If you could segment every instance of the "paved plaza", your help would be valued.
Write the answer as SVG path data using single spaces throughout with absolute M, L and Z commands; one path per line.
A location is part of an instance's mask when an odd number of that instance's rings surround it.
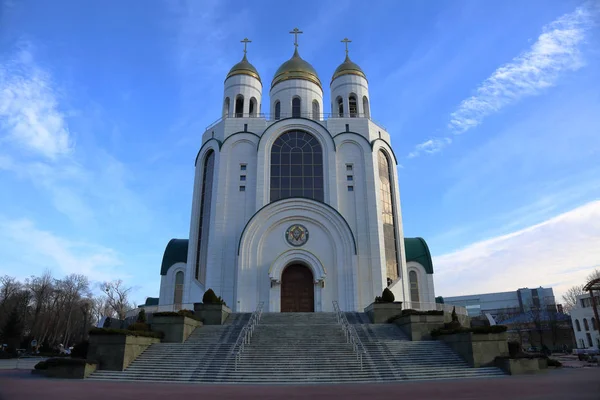
M 200 385 L 68 380 L 57 380 L 34 377 L 28 371 L 20 370 L 0 371 L 0 400 L 26 400 L 33 399 L 56 400 L 78 399 L 95 400 L 142 399 L 146 400 L 172 398 L 183 398 L 180 396 L 199 396 L 216 399 L 294 399 L 309 398 L 313 400 L 321 398 L 332 399 L 383 399 L 402 398 L 434 400 L 438 399 L 533 400 L 578 400 L 583 399 L 598 400 L 600 396 L 600 368 L 581 368 L 554 370 L 536 375 L 510 377 L 470 379 L 443 381 L 428 381 L 387 384 L 279 386 L 269 385 Z

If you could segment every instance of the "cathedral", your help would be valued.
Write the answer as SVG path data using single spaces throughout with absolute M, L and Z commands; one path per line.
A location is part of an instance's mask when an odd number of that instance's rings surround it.
M 326 108 L 322 81 L 313 66 L 301 57 L 298 48 L 298 29 L 293 29 L 295 52 L 277 70 L 269 86 L 268 110 L 262 110 L 263 79 L 246 56 L 247 39 L 243 39 L 244 53 L 242 60 L 231 68 L 225 78 L 221 118 L 204 132 L 196 159 L 189 239 L 172 239 L 166 247 L 162 261 L 159 306 L 181 308 L 202 300 L 204 292 L 210 288 L 235 312 L 253 312 L 261 301 L 265 312 L 307 312 L 332 311 L 335 300 L 343 311 L 363 311 L 387 286 L 407 308 L 429 308 L 435 301 L 431 255 L 423 238 L 405 238 L 403 233 L 396 159 L 388 131 L 372 120 L 367 75 L 348 55 L 348 39 L 343 40 L 346 46 L 346 58 L 334 71 L 329 85 L 331 104 Z

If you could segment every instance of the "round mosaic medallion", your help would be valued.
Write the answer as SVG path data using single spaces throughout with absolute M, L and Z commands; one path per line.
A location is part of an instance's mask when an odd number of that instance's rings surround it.
M 309 234 L 308 230 L 302 225 L 298 224 L 294 224 L 287 229 L 285 235 L 287 242 L 293 246 L 301 246 L 305 244 L 308 240 Z

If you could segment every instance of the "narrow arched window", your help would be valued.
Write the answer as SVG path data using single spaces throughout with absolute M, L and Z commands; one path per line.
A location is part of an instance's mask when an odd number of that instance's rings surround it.
M 257 102 L 256 98 L 252 97 L 250 100 L 249 107 L 249 116 L 252 117 L 256 117 L 257 109 Z
M 281 105 L 279 101 L 278 100 L 275 104 L 275 119 L 278 120 L 281 118 Z
M 179 305 L 179 309 L 181 305 L 183 298 L 184 275 L 184 271 L 178 271 L 175 276 L 174 298 L 174 302 L 172 302 L 176 305 Z
M 370 118 L 369 100 L 368 99 L 366 96 L 363 96 L 363 109 L 364 117 L 366 118 Z
M 344 115 L 343 99 L 340 97 L 339 96 L 336 100 L 337 104 L 338 117 L 343 117 Z
M 587 331 L 589 331 L 589 326 L 588 321 L 585 317 L 583 320 L 584 324 L 584 329 Z
M 296 97 L 292 99 L 292 117 L 295 118 L 299 118 L 301 115 L 301 99 L 297 97 Z
M 598 330 L 597 323 L 596 324 L 596 320 L 593 316 L 591 319 L 592 323 L 592 329 L 594 330 Z
M 212 193 L 214 174 L 214 169 L 215 153 L 211 149 L 206 156 L 203 168 L 203 173 L 200 200 L 199 220 L 198 225 L 198 238 L 196 248 L 196 259 L 195 278 L 204 285 L 206 274 L 206 268 L 208 249 L 209 228 L 210 224 L 210 215 L 212 199 Z
M 228 96 L 225 100 L 223 108 L 223 117 L 229 117 L 230 115 L 230 109 L 229 111 L 230 105 L 230 100 Z
M 278 137 L 272 146 L 271 155 L 270 201 L 274 201 L 285 198 L 294 197 L 304 197 L 313 199 L 323 202 L 324 198 L 323 156 L 321 144 L 313 135 L 302 131 L 289 131 Z
M 381 217 L 383 224 L 383 234 L 385 254 L 386 269 L 387 277 L 394 281 L 399 277 L 398 262 L 398 253 L 396 231 L 396 222 L 395 209 L 392 191 L 393 185 L 392 172 L 388 158 L 384 152 L 380 150 L 378 154 L 378 171 L 380 183 L 380 195 L 379 197 Z
M 244 100 L 243 96 L 239 95 L 240 96 L 236 97 L 235 108 L 235 117 L 243 117 L 243 112 Z
M 352 93 L 349 97 L 349 109 L 350 117 L 357 117 L 358 112 L 357 107 L 357 100 L 355 95 L 353 94 Z
M 575 320 L 576 329 L 579 333 L 581 330 L 581 328 L 579 320 L 575 319 L 577 320 Z
M 593 343 L 592 338 L 590 333 L 586 333 L 586 337 L 588 342 L 588 347 L 593 347 Z
M 312 105 L 312 119 L 315 120 L 320 120 L 320 108 L 319 103 L 317 100 L 313 100 Z
M 419 295 L 418 278 L 417 274 L 414 270 L 409 272 L 410 294 L 411 298 L 411 302 L 415 303 L 419 303 L 420 301 Z M 416 308 L 416 304 L 412 304 L 412 308 Z

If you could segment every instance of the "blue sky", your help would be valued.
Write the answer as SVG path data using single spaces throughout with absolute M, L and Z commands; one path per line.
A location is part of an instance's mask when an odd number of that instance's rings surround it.
M 230 67 L 242 58 L 241 38 L 251 38 L 247 57 L 258 69 L 266 89 L 277 67 L 293 54 L 293 37 L 286 32 L 297 26 L 305 32 L 299 39 L 301 56 L 313 64 L 325 84 L 345 54 L 341 38 L 350 37 L 350 55 L 364 70 L 369 78 L 372 117 L 389 130 L 398 159 L 405 235 L 426 237 L 434 256 L 436 294 L 449 295 L 553 285 L 558 296 L 600 264 L 600 4 L 595 1 L 464 1 L 442 2 L 404 1 L 375 2 L 370 8 L 360 1 L 305 2 L 301 9 L 289 9 L 283 2 L 169 1 L 106 1 L 102 2 L 1 0 L 0 13 L 0 273 L 24 278 L 50 268 L 57 277 L 72 272 L 86 273 L 95 281 L 120 278 L 135 287 L 134 301 L 158 294 L 160 261 L 168 239 L 188 237 L 194 162 L 204 128 L 220 116 L 223 81 Z

